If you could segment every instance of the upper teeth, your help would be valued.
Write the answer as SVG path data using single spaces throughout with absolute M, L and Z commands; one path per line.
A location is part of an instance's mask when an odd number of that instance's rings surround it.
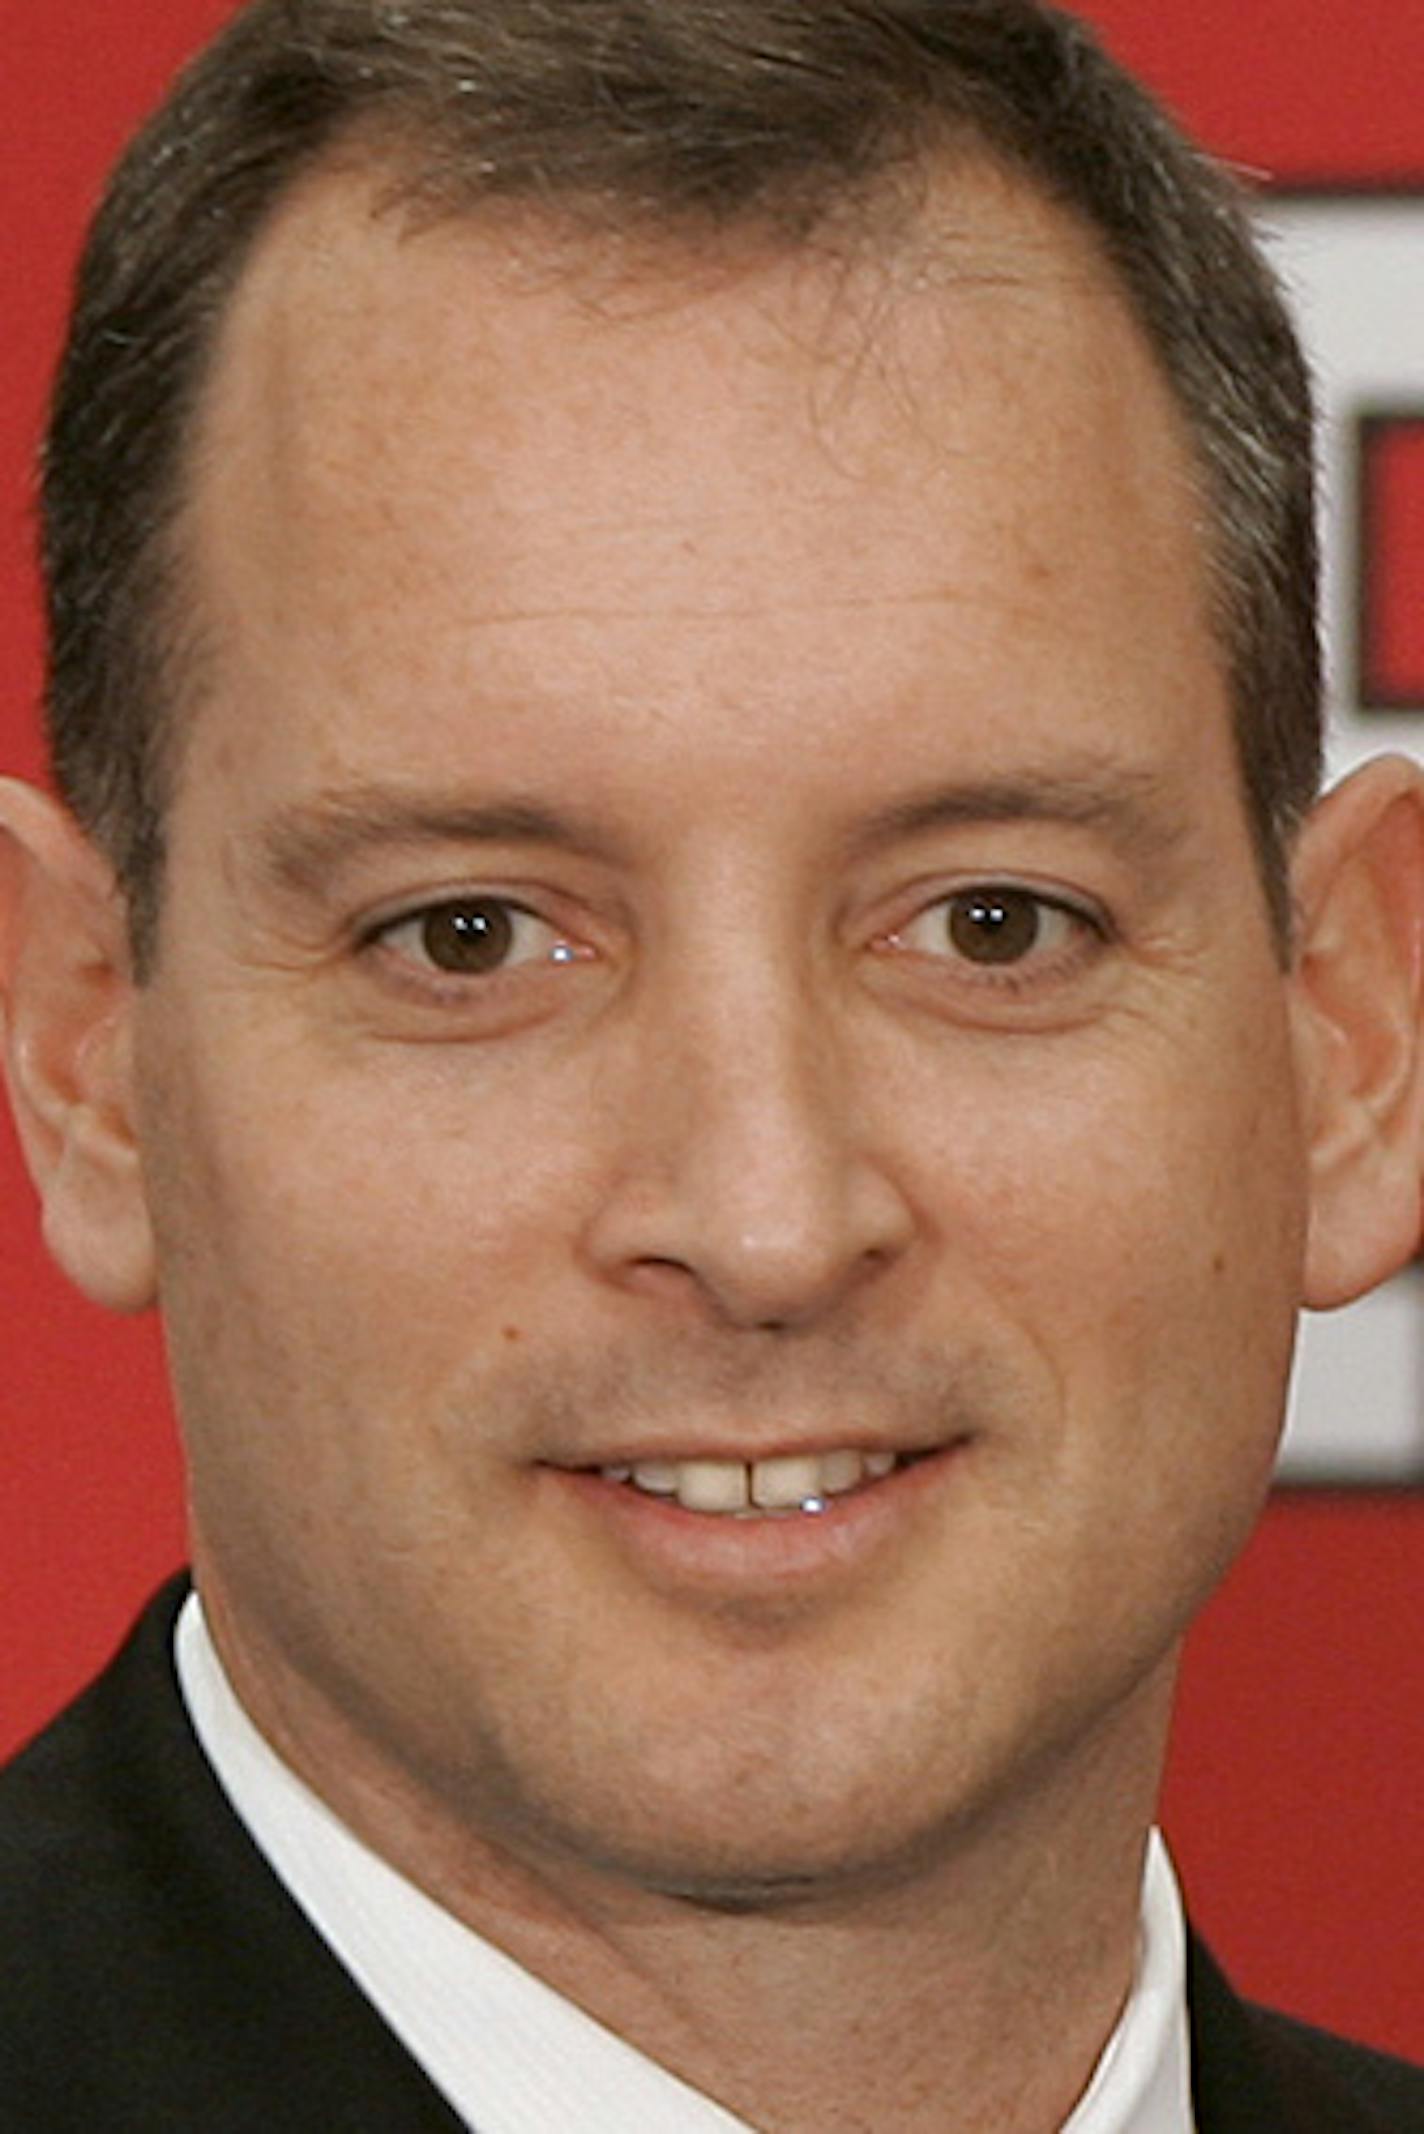
M 645 1461 L 629 1466 L 609 1466 L 600 1470 L 607 1479 L 629 1483 L 651 1494 L 673 1498 L 685 1509 L 707 1513 L 737 1513 L 752 1510 L 785 1510 L 816 1505 L 824 1498 L 849 1492 L 864 1482 L 887 1476 L 898 1463 L 895 1453 L 865 1453 L 852 1449 L 840 1449 L 821 1454 L 775 1456 L 752 1463 L 720 1460 Z

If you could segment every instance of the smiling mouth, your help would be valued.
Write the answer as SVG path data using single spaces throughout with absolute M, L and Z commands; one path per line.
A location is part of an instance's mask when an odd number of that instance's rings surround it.
M 821 1514 L 833 1502 L 882 1481 L 917 1456 L 887 1452 L 865 1452 L 848 1448 L 821 1453 L 774 1456 L 752 1462 L 714 1459 L 648 1460 L 626 1465 L 607 1465 L 596 1470 L 603 1479 L 692 1512 L 736 1518 Z

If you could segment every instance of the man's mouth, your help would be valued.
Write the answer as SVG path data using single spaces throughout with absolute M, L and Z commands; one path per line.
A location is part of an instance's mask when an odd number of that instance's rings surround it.
M 885 1479 L 910 1457 L 887 1451 L 866 1452 L 846 1447 L 825 1452 L 767 1457 L 753 1462 L 720 1459 L 646 1460 L 627 1465 L 608 1465 L 598 1470 L 603 1479 L 673 1503 L 690 1512 L 733 1517 L 754 1517 L 819 1514 L 832 1502 Z

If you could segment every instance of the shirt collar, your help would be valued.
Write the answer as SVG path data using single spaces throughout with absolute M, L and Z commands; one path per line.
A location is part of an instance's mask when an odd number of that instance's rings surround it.
M 752 2134 L 746 2123 L 645 2056 L 460 1922 L 363 1844 L 273 1751 L 238 1703 L 211 1640 L 197 1595 L 188 1597 L 174 1642 L 179 1679 L 195 1732 L 233 1807 L 284 1886 L 431 2082 L 480 2134 L 547 2134 L 550 2127 L 578 2125 L 582 2134 L 701 2134 Z M 1183 1914 L 1175 1878 L 1160 1836 L 1154 1831 L 1146 1860 L 1138 1969 L 1131 1995 L 1086 2092 L 1060 2134 L 1192 2134 Z

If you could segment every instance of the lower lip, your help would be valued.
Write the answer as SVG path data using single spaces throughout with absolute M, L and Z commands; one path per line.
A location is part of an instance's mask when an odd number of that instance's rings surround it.
M 609 1481 L 596 1472 L 544 1469 L 543 1476 L 602 1526 L 656 1583 L 674 1587 L 775 1590 L 860 1569 L 904 1534 L 964 1455 L 965 1442 L 917 1459 L 880 1480 L 823 1500 L 824 1510 L 757 1517 L 698 1513 L 627 1483 Z

